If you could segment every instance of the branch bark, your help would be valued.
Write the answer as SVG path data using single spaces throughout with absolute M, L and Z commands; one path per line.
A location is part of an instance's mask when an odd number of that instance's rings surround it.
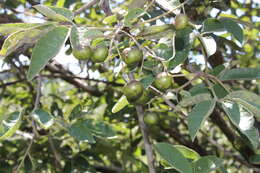
M 135 107 L 137 112 L 138 118 L 139 127 L 140 127 L 143 137 L 145 150 L 146 152 L 148 165 L 149 171 L 149 173 L 156 173 L 156 170 L 154 164 L 154 158 L 152 146 L 149 140 L 149 132 L 145 124 L 143 119 L 144 117 L 144 111 L 142 106 L 137 106 Z

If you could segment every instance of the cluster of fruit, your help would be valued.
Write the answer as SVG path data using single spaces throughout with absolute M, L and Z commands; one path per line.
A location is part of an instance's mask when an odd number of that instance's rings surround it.
M 136 105 L 145 105 L 151 100 L 154 95 L 154 91 L 149 88 L 147 89 L 144 88 L 142 83 L 135 80 L 131 80 L 123 89 L 123 93 L 126 97 L 129 102 Z M 73 52 L 74 57 L 80 60 L 86 60 L 91 59 L 95 63 L 100 63 L 105 61 L 108 55 L 108 48 L 104 46 L 93 49 L 89 46 L 85 46 L 84 48 L 78 49 L 74 49 Z M 122 54 L 122 58 L 125 63 L 128 67 L 133 68 L 138 66 L 142 63 L 143 59 L 143 53 L 141 49 L 134 47 L 136 48 L 128 48 L 124 50 Z M 152 85 L 154 87 L 161 92 L 164 92 L 172 87 L 172 77 L 166 72 L 160 72 L 156 77 Z M 184 28 L 188 25 L 188 19 L 186 15 L 181 14 L 176 16 L 175 21 L 175 26 L 176 30 L 180 30 Z M 156 113 L 152 112 L 147 112 L 143 120 L 148 124 L 153 124 L 158 121 L 158 117 Z
M 108 56 L 108 48 L 105 46 L 100 46 L 93 49 L 89 46 L 85 46 L 85 47 L 77 49 L 73 49 L 73 52 L 72 52 L 75 58 L 77 58 L 79 60 L 87 60 L 91 59 L 94 63 L 100 63 L 105 61 Z

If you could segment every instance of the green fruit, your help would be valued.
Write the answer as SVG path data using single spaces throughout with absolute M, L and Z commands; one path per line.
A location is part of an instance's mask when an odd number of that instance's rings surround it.
M 98 47 L 94 50 L 93 55 L 91 58 L 92 61 L 96 63 L 104 62 L 106 59 L 108 55 L 108 48 L 104 46 L 105 47 Z
M 161 91 L 165 91 L 170 88 L 171 88 L 172 84 L 172 77 L 167 74 L 166 72 L 161 72 L 163 73 L 160 73 L 157 75 L 155 80 L 153 84 L 155 88 L 156 88 Z
M 188 24 L 188 17 L 187 16 L 183 14 L 180 14 L 176 16 L 175 19 L 175 26 L 176 30 L 180 30 L 185 28 Z
M 144 89 L 142 83 L 137 81 L 132 81 L 126 85 L 123 89 L 123 92 L 129 102 L 133 102 L 137 100 L 138 98 L 142 96 Z
M 159 119 L 159 118 L 157 114 L 153 112 L 149 112 L 145 114 L 144 117 L 144 122 L 148 125 L 153 125 L 157 123 Z
M 130 50 L 125 50 L 123 53 L 123 61 L 128 65 L 126 66 L 133 67 L 134 67 L 141 63 L 143 59 L 143 53 L 140 49 L 136 48 L 134 48 Z
M 142 96 L 138 98 L 135 102 L 135 104 L 142 105 L 146 104 L 147 103 L 151 100 L 152 96 L 150 92 L 150 90 L 144 90 L 142 95 L 140 95 Z
M 88 46 L 85 46 L 85 47 L 78 49 L 74 49 L 72 53 L 73 53 L 74 57 L 79 60 L 87 60 L 91 57 L 93 52 L 92 53 L 92 49 Z

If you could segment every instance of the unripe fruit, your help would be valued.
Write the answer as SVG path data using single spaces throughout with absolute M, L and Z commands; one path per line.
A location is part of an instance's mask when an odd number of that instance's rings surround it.
M 91 58 L 92 61 L 96 63 L 104 62 L 106 59 L 108 55 L 108 48 L 104 46 L 102 47 L 98 47 L 95 49 Z
M 156 77 L 155 81 L 153 83 L 154 87 L 161 91 L 165 91 L 170 88 L 171 88 L 172 84 L 172 77 L 167 74 L 166 72 L 161 72 L 163 73 L 159 73 Z
M 152 96 L 149 90 L 144 90 L 141 96 L 141 97 L 138 98 L 135 102 L 135 104 L 142 105 L 143 105 L 149 102 L 152 97 Z
M 123 92 L 129 102 L 133 102 L 138 99 L 138 98 L 142 96 L 144 89 L 142 83 L 137 81 L 132 81 L 126 85 L 123 89 Z
M 180 14 L 176 16 L 175 19 L 175 26 L 176 30 L 180 30 L 185 28 L 188 24 L 188 17 L 187 16 L 183 14 Z
M 140 63 L 142 62 L 143 58 L 143 53 L 140 49 L 136 48 L 134 48 L 130 50 L 124 50 L 123 55 L 123 60 L 127 65 L 127 66 L 131 67 L 135 67 L 136 66 Z
M 154 125 L 158 122 L 159 118 L 157 114 L 153 112 L 149 112 L 145 114 L 144 117 L 144 122 L 148 125 Z
M 74 57 L 79 60 L 88 60 L 92 55 L 92 49 L 88 46 L 86 46 L 80 49 L 74 49 L 72 53 L 73 53 Z

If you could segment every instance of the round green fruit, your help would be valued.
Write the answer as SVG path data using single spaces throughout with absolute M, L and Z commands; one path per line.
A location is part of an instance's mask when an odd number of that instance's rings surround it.
M 126 85 L 123 89 L 123 93 L 126 97 L 129 102 L 133 102 L 137 100 L 138 98 L 142 96 L 144 89 L 142 83 L 137 81 L 132 81 Z
M 104 46 L 102 47 L 98 47 L 95 49 L 91 58 L 92 61 L 96 63 L 100 63 L 105 61 L 108 55 L 108 48 Z
M 159 118 L 157 114 L 153 112 L 149 112 L 145 114 L 144 117 L 144 122 L 148 125 L 155 125 L 159 120 Z
M 151 100 L 152 96 L 150 92 L 150 90 L 144 90 L 141 96 L 141 97 L 138 98 L 135 102 L 135 104 L 142 105 L 146 104 Z
M 161 72 L 163 73 L 160 73 L 157 75 L 155 80 L 153 84 L 155 88 L 156 88 L 161 91 L 165 91 L 170 88 L 171 88 L 172 84 L 172 77 L 165 72 Z
M 79 60 L 87 60 L 91 57 L 93 53 L 91 48 L 88 46 L 86 46 L 80 49 L 74 49 L 72 53 L 73 53 L 74 57 Z
M 140 49 L 136 48 L 134 48 L 130 50 L 125 49 L 127 50 L 124 50 L 123 55 L 123 61 L 128 65 L 126 66 L 133 67 L 134 67 L 141 63 L 143 59 L 143 53 Z
M 180 30 L 185 28 L 188 24 L 188 17 L 187 16 L 183 14 L 180 14 L 176 16 L 175 19 L 175 26 L 176 30 Z

